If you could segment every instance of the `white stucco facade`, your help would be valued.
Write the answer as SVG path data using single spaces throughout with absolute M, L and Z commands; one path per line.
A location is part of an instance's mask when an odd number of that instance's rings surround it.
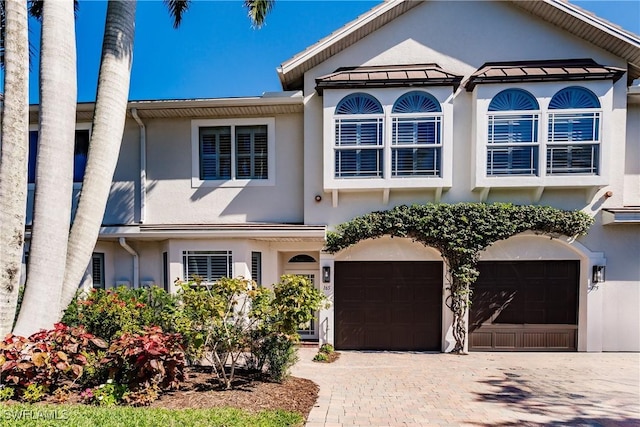
M 450 2 L 426 1 L 345 43 L 340 32 L 290 60 L 291 64 L 309 61 L 298 83 L 286 83 L 283 94 L 244 99 L 172 101 L 165 105 L 141 102 L 132 104 L 144 125 L 144 140 L 139 122 L 128 118 L 104 224 L 95 252 L 104 255 L 105 286 L 156 284 L 176 292 L 175 279 L 185 280 L 185 258 L 189 254 L 227 254 L 231 275 L 255 278 L 265 287 L 277 282 L 283 273 L 311 275 L 332 304 L 320 310 L 311 339 L 333 343 L 336 337 L 335 264 L 351 262 L 443 261 L 438 251 L 406 239 L 385 237 L 361 242 L 334 255 L 324 252 L 325 232 L 354 217 L 404 204 L 476 202 L 546 205 L 565 210 L 582 210 L 596 219 L 587 236 L 576 238 L 551 238 L 525 233 L 495 244 L 481 254 L 481 261 L 578 261 L 577 351 L 640 351 L 640 220 L 616 221 L 617 211 L 640 207 L 640 88 L 629 89 L 630 61 L 591 40 L 578 36 L 508 2 Z M 589 90 L 599 99 L 599 162 L 596 174 L 546 175 L 545 168 L 549 103 L 554 94 L 573 85 Z M 539 103 L 539 174 L 487 176 L 487 149 L 488 105 L 499 92 L 515 88 L 525 90 Z M 404 93 L 426 91 L 441 106 L 441 172 L 436 176 L 391 177 L 392 106 Z M 384 158 L 382 176 L 342 178 L 335 175 L 336 105 L 352 92 L 369 94 L 382 104 Z M 204 153 L 199 128 L 228 128 L 256 125 L 265 127 L 268 173 L 265 179 L 203 178 L 200 169 Z M 487 62 L 574 60 L 587 58 L 600 65 L 627 70 L 624 76 L 543 81 L 526 80 L 479 83 L 467 91 L 466 81 Z M 461 77 L 461 84 L 406 86 L 331 87 L 316 91 L 317 80 L 344 67 L 395 66 L 436 63 L 442 70 Z M 441 352 L 453 349 L 451 312 L 446 307 L 446 270 L 442 278 Z M 592 284 L 593 266 L 606 266 L 606 282 Z M 375 11 L 345 26 L 349 29 L 378 18 Z M 314 62 L 313 55 L 332 42 L 332 53 Z M 121 237 L 138 254 L 138 266 L 121 243 Z M 230 156 L 232 169 L 242 154 L 236 150 Z M 220 164 L 223 153 L 219 147 L 212 157 Z M 640 52 L 640 38 L 629 36 L 636 49 Z M 604 210 L 611 210 L 612 221 L 603 221 Z M 292 72 L 281 66 L 282 82 Z M 394 0 L 378 9 L 384 11 L 401 0 Z M 321 278 L 325 267 L 329 267 L 328 281 Z

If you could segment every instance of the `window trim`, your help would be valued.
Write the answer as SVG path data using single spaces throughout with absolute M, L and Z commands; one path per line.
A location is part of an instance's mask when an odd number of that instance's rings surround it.
M 75 128 L 76 131 L 81 130 L 89 130 L 89 143 L 91 142 L 92 130 L 92 122 L 77 122 Z M 39 131 L 39 124 L 29 124 L 29 132 L 35 131 Z M 73 182 L 73 190 L 82 189 L 82 182 Z M 35 183 L 28 183 L 28 190 L 35 190 Z
M 330 192 L 346 190 L 353 191 L 368 191 L 402 189 L 428 189 L 436 191 L 451 188 L 453 179 L 453 86 L 444 86 L 412 87 L 408 86 L 400 88 L 325 89 L 323 93 L 323 133 L 322 137 L 323 173 L 323 190 Z M 335 114 L 336 108 L 344 98 L 355 93 L 362 93 L 373 97 L 382 105 L 384 118 L 383 131 L 383 165 L 384 169 L 382 177 L 357 177 L 335 178 L 335 141 L 335 119 L 348 117 L 343 114 Z M 428 115 L 434 114 L 442 117 L 441 129 L 440 176 L 422 175 L 392 176 L 392 117 L 404 116 L 411 117 L 423 114 Z M 392 113 L 393 107 L 400 98 L 409 93 L 418 91 L 430 95 L 440 104 L 441 113 Z M 370 114 L 358 117 L 374 117 L 380 115 Z
M 472 133 L 472 190 L 482 190 L 481 198 L 486 197 L 488 189 L 527 188 L 534 189 L 535 198 L 540 196 L 545 188 L 583 188 L 592 190 L 609 184 L 611 147 L 614 140 L 614 129 L 619 121 L 613 114 L 614 86 L 611 80 L 580 82 L 579 86 L 573 82 L 532 82 L 513 84 L 506 83 L 475 86 L 472 95 L 473 114 Z M 539 116 L 538 137 L 539 143 L 537 176 L 523 175 L 503 175 L 491 176 L 487 175 L 488 131 L 488 114 L 493 113 L 488 110 L 491 100 L 504 89 L 524 89 L 535 97 L 539 105 Z M 577 173 L 561 174 L 547 174 L 547 158 L 549 113 L 570 113 L 577 110 L 561 109 L 549 109 L 550 101 L 558 92 L 572 86 L 578 86 L 591 91 L 600 103 L 600 108 L 588 109 L 592 112 L 600 112 L 600 122 L 599 135 L 600 139 L 598 175 Z
M 191 183 L 191 188 L 208 187 L 225 187 L 232 188 L 252 186 L 274 186 L 276 183 L 276 164 L 275 141 L 276 136 L 275 129 L 275 118 L 269 118 L 216 119 L 200 119 L 191 121 L 192 170 Z M 267 155 L 268 179 L 240 179 L 236 178 L 236 148 L 235 139 L 236 137 L 235 128 L 241 126 L 259 126 L 262 125 L 267 125 Z M 226 126 L 231 128 L 231 142 L 232 146 L 231 155 L 231 179 L 220 179 L 204 180 L 200 178 L 200 128 L 205 127 L 224 127 Z
M 195 256 L 205 256 L 209 257 L 213 256 L 217 256 L 221 258 L 226 258 L 227 266 L 226 264 L 227 275 L 222 277 L 234 278 L 233 250 L 208 250 L 192 249 L 190 250 L 186 249 L 181 251 L 182 253 L 182 275 L 185 282 L 189 282 L 188 271 L 188 258 L 190 255 Z M 204 280 L 200 283 L 206 285 L 214 283 L 210 281 Z

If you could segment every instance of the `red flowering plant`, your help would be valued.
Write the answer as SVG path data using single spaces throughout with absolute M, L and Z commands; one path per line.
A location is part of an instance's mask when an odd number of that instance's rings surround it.
M 149 288 L 133 289 L 122 287 L 107 290 L 99 289 L 94 289 L 87 293 L 80 294 L 70 305 L 67 309 L 62 320 L 65 324 L 77 326 L 82 324 L 89 332 L 111 341 L 124 333 L 139 333 L 149 326 L 160 326 L 164 331 L 177 332 L 176 325 L 180 324 L 176 317 L 179 311 L 177 298 L 158 287 L 153 286 Z

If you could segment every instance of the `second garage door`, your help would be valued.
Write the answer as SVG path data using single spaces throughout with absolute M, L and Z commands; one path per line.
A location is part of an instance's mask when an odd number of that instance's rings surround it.
M 578 320 L 579 261 L 498 261 L 496 262 L 480 262 L 478 268 L 480 275 L 473 287 L 472 301 L 469 318 L 470 328 L 469 350 L 510 351 L 576 351 Z
M 335 343 L 337 349 L 378 350 L 441 350 L 442 288 L 442 262 L 403 262 L 366 262 L 336 262 L 334 275 L 335 283 Z

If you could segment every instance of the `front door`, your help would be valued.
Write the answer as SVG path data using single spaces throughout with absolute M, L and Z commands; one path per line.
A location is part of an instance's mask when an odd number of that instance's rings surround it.
M 319 336 L 317 328 L 319 314 L 320 313 L 316 312 L 314 317 L 315 318 L 303 325 L 301 325 L 298 331 L 302 340 L 317 340 Z M 290 274 L 299 275 L 304 277 L 311 281 L 315 288 L 317 285 L 317 271 L 301 270 L 287 270 L 285 274 Z

